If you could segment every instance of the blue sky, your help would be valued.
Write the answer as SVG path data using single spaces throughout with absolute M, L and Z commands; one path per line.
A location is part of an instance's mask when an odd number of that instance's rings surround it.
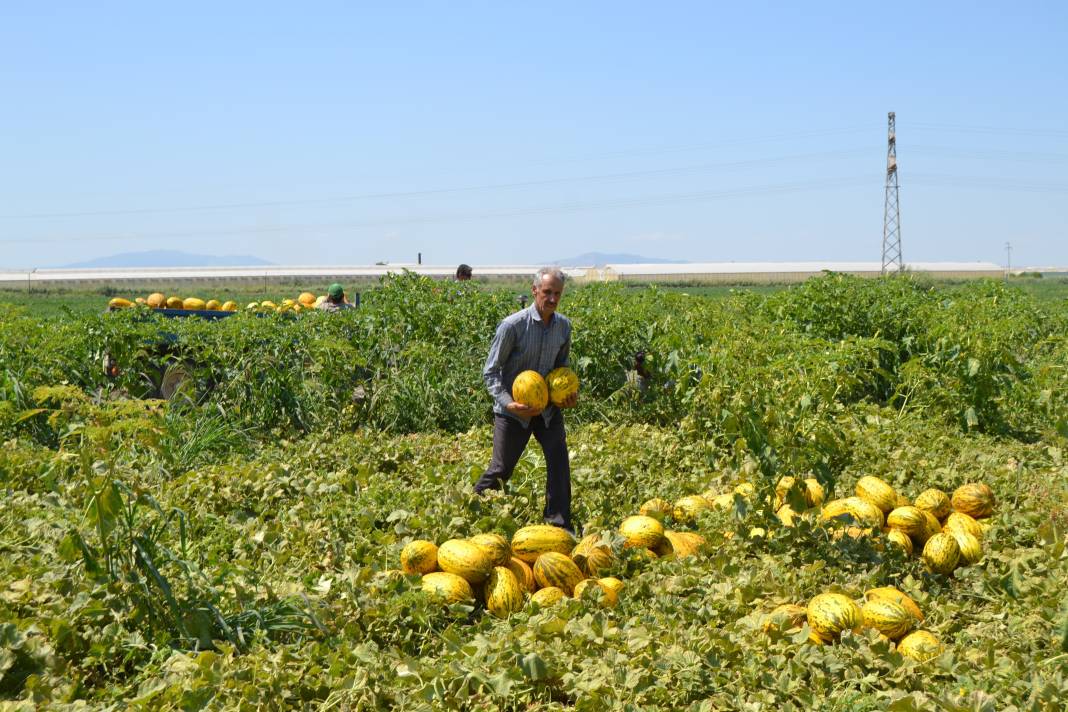
M 897 112 L 903 249 L 906 260 L 1005 260 L 1005 241 L 1013 243 L 1013 264 L 1068 264 L 1068 3 L 469 3 L 154 3 L 7 3 L 0 26 L 0 147 L 0 267 L 47 267 L 119 252 L 166 248 L 209 254 L 253 254 L 285 265 L 414 261 L 417 251 L 432 264 L 538 263 L 590 250 L 691 260 L 879 260 L 881 243 L 887 110 Z

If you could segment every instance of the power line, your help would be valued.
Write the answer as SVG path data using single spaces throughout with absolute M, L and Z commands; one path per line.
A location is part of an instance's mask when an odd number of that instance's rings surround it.
M 1046 137 L 1059 137 L 1068 138 L 1068 130 L 1056 129 L 977 126 L 970 126 L 964 125 L 918 122 L 906 124 L 909 130 L 932 131 L 942 131 L 964 133 L 998 134 L 1003 135 Z
M 726 169 L 735 169 L 800 160 L 809 161 L 858 155 L 868 152 L 867 148 L 855 148 L 843 150 L 791 155 L 767 158 L 702 164 L 672 168 L 635 171 L 488 184 L 470 186 L 407 191 L 372 193 L 301 200 L 281 200 L 254 202 L 217 204 L 163 208 L 141 208 L 117 210 L 0 215 L 0 219 L 16 220 L 21 219 L 88 217 L 218 211 L 231 209 L 314 205 L 380 199 L 391 199 L 521 188 L 538 187 L 571 183 L 623 180 L 640 178 L 667 177 Z
M 869 185 L 874 179 L 873 175 L 855 177 L 746 187 L 739 189 L 682 193 L 598 201 L 585 201 L 517 209 L 476 213 L 415 216 L 402 218 L 320 224 L 301 224 L 271 227 L 252 227 L 204 231 L 184 231 L 161 233 L 138 233 L 122 235 L 51 238 L 20 238 L 0 240 L 0 244 L 35 242 L 109 241 L 114 240 L 154 241 L 159 239 L 295 232 L 307 232 L 453 222 L 461 222 L 508 217 L 519 217 L 577 212 L 591 210 L 650 206 L 719 200 L 733 198 Z

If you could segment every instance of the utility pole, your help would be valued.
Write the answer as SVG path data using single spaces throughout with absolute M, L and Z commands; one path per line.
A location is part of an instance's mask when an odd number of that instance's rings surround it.
M 1006 241 L 1005 245 L 1007 256 L 1006 276 L 1005 277 L 1007 283 L 1011 270 L 1011 251 L 1012 247 L 1010 242 Z
M 882 262 L 881 271 L 884 276 L 890 270 L 903 271 L 904 265 L 902 258 L 900 231 L 897 164 L 896 155 L 896 143 L 895 112 L 888 112 L 888 145 L 884 210 L 884 231 L 882 245 Z

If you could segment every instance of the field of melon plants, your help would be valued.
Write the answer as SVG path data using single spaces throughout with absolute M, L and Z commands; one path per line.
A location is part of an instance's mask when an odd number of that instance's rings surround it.
M 401 572 L 401 551 L 415 539 L 436 544 L 495 532 L 506 540 L 541 520 L 545 474 L 541 452 L 532 442 L 504 495 L 474 496 L 470 490 L 491 456 L 491 404 L 479 374 L 495 325 L 516 306 L 513 293 L 433 282 L 405 274 L 364 293 L 361 309 L 339 314 L 238 314 L 222 321 L 165 320 L 139 309 L 37 316 L 17 306 L 0 309 L 0 485 L 0 704 L 3 709 L 267 709 L 1064 710 L 1068 690 L 1068 304 L 991 281 L 944 288 L 904 278 L 868 281 L 832 274 L 783 291 L 706 296 L 601 285 L 574 287 L 560 306 L 575 326 L 571 362 L 581 381 L 579 406 L 567 414 L 576 519 L 599 543 L 601 577 L 619 580 L 619 591 L 591 585 L 546 605 L 527 599 L 487 612 L 480 587 L 451 604 L 425 590 L 421 576 Z M 990 486 L 993 513 L 975 516 L 979 556 L 949 567 L 920 555 L 929 536 L 896 508 L 923 504 L 930 488 L 950 494 L 970 482 Z M 864 605 L 867 592 L 888 587 L 904 592 L 925 617 L 906 626 L 930 632 L 939 646 L 912 656 L 896 636 L 856 620 L 828 633 L 821 618 L 781 606 Z M 686 543 L 649 552 L 622 523 L 656 497 L 668 504 L 657 516 Z M 833 500 L 885 497 L 894 494 L 875 522 L 861 504 L 824 517 Z M 183 376 L 169 401 L 155 398 L 167 374 Z M 826 497 L 813 507 L 806 479 Z M 635 371 L 635 353 L 644 352 L 644 375 Z

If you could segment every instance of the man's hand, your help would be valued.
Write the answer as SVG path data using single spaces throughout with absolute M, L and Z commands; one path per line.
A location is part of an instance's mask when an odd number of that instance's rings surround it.
M 538 415 L 541 411 L 525 404 L 513 401 L 508 404 L 506 408 L 509 412 L 519 417 L 528 419 Z
M 576 406 L 578 397 L 577 391 L 566 397 L 561 403 L 560 406 L 562 408 L 572 408 Z

